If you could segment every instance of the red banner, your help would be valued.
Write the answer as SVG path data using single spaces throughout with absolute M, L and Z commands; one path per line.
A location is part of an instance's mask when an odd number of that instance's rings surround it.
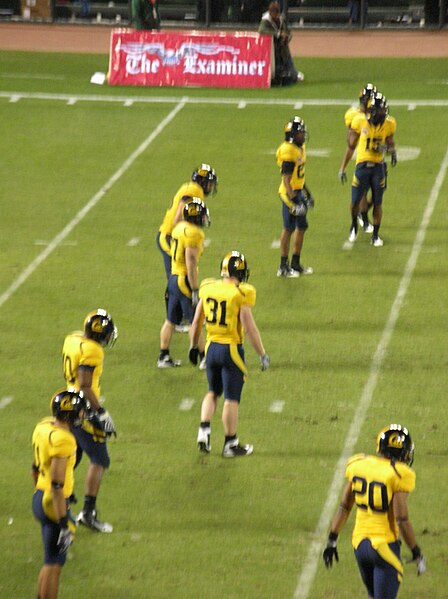
M 128 29 L 112 30 L 109 71 L 109 84 L 117 85 L 178 86 L 245 88 L 269 88 L 271 75 L 270 69 L 272 37 L 252 33 L 237 33 L 165 32 L 139 31 Z

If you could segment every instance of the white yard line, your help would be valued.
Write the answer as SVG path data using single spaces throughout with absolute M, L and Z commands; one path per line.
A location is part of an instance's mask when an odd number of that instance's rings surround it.
M 19 288 L 65 239 L 73 230 L 96 205 L 137 159 L 176 116 L 181 109 L 185 106 L 185 102 L 180 98 L 178 103 L 153 131 L 125 161 L 122 165 L 63 229 L 49 243 L 45 248 L 19 275 L 8 288 L 0 296 L 0 307 L 2 307 Z
M 438 199 L 439 195 L 448 167 L 448 147 L 432 189 L 419 227 L 417 231 L 412 249 L 380 340 L 373 357 L 368 378 L 363 390 L 359 403 L 346 438 L 345 443 L 335 469 L 334 475 L 317 525 L 313 533 L 306 560 L 299 576 L 294 594 L 294 599 L 307 599 L 316 574 L 317 569 L 321 561 L 321 553 L 325 544 L 329 523 L 337 504 L 345 470 L 347 460 L 353 453 L 377 384 L 380 371 L 402 307 L 420 253 L 422 248 L 429 223 Z
M 58 101 L 74 103 L 81 102 L 121 103 L 125 106 L 131 106 L 135 104 L 151 104 L 170 103 L 177 104 L 181 102 L 192 104 L 205 104 L 234 105 L 238 108 L 245 108 L 251 105 L 267 106 L 271 105 L 284 106 L 291 106 L 298 109 L 307 106 L 342 106 L 346 107 L 352 105 L 352 99 L 304 99 L 299 102 L 293 98 L 288 99 L 244 98 L 236 98 L 189 96 L 180 97 L 162 96 L 155 96 L 151 97 L 145 96 L 82 95 L 11 91 L 0 91 L 0 98 L 5 98 L 12 102 L 17 102 L 21 100 L 39 100 Z M 390 107 L 403 107 L 413 111 L 417 108 L 438 107 L 448 107 L 448 100 L 441 99 L 435 100 L 419 100 L 406 99 L 402 100 L 387 100 Z

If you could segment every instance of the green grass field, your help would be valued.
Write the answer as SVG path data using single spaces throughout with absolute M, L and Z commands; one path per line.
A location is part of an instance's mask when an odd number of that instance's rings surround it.
M 101 516 L 114 524 L 114 534 L 101 536 L 81 528 L 62 574 L 60 599 L 351 599 L 364 596 L 350 543 L 353 515 L 339 539 L 340 563 L 328 573 L 320 561 L 327 530 L 344 479 L 339 460 L 356 451 L 372 452 L 377 431 L 395 420 L 409 427 L 416 446 L 417 489 L 409 498 L 412 523 L 429 565 L 427 575 L 417 579 L 414 565 L 406 565 L 401 599 L 447 599 L 448 483 L 446 430 L 448 261 L 447 170 L 448 113 L 446 60 L 348 60 L 304 59 L 299 63 L 307 78 L 304 86 L 264 91 L 109 88 L 89 84 L 92 72 L 107 69 L 107 57 L 1 52 L 0 57 L 0 360 L 0 466 L 2 473 L 0 501 L 0 598 L 27 599 L 34 597 L 43 553 L 38 526 L 31 513 L 31 434 L 36 421 L 47 413 L 51 394 L 63 384 L 60 352 L 65 334 L 80 327 L 87 311 L 103 306 L 112 313 L 121 337 L 107 356 L 101 387 L 118 430 L 118 439 L 110 443 L 111 468 L 104 479 L 98 503 Z M 196 441 L 200 404 L 207 387 L 205 374 L 187 365 L 187 335 L 175 334 L 171 355 L 184 361 L 182 368 L 163 372 L 155 367 L 164 314 L 164 272 L 154 236 L 173 193 L 203 160 L 215 167 L 220 179 L 218 195 L 208 203 L 213 224 L 206 234 L 210 242 L 200 262 L 200 277 L 218 276 L 221 257 L 234 248 L 246 253 L 258 298 L 254 314 L 271 360 L 271 369 L 262 374 L 256 354 L 247 343 L 249 375 L 240 409 L 239 439 L 255 444 L 254 455 L 243 461 L 221 459 L 222 428 L 218 414 L 213 424 L 212 455 L 198 456 Z M 342 248 L 348 233 L 350 187 L 338 184 L 337 172 L 345 148 L 344 111 L 369 79 L 385 93 L 397 122 L 398 166 L 390 172 L 382 225 L 383 248 L 372 248 L 362 232 L 351 252 Z M 281 220 L 275 150 L 283 138 L 283 123 L 297 113 L 305 119 L 310 133 L 306 178 L 316 200 L 304 246 L 303 263 L 313 266 L 316 275 L 296 280 L 277 280 Z M 82 505 L 85 460 L 77 470 L 76 493 Z

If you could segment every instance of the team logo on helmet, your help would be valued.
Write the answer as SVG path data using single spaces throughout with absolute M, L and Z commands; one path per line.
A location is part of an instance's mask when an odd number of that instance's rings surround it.
M 213 194 L 217 192 L 218 178 L 216 172 L 209 164 L 203 163 L 197 168 L 196 168 L 192 174 L 191 179 L 197 183 L 201 186 L 203 190 L 205 195 Z
M 76 427 L 81 425 L 83 416 L 88 412 L 90 406 L 84 397 L 82 391 L 77 391 L 74 389 L 69 389 L 65 390 L 60 390 L 53 395 L 50 402 L 51 411 L 53 416 L 60 420 L 68 423 L 72 426 Z
M 197 225 L 201 227 L 206 227 L 210 226 L 211 221 L 210 220 L 209 212 L 203 201 L 197 197 L 190 198 L 192 197 L 185 196 L 188 200 L 184 206 L 183 211 L 183 217 L 186 221 Z
M 84 320 L 84 330 L 86 337 L 94 340 L 104 347 L 108 346 L 112 348 L 118 336 L 118 330 L 113 321 L 111 316 L 103 309 L 99 309 L 89 313 Z
M 394 461 L 400 461 L 412 466 L 414 454 L 414 445 L 408 430 L 400 424 L 391 424 L 380 431 L 377 438 L 377 453 Z
M 244 255 L 237 251 L 232 251 L 224 257 L 221 263 L 221 277 L 235 277 L 241 282 L 248 282 L 250 272 Z

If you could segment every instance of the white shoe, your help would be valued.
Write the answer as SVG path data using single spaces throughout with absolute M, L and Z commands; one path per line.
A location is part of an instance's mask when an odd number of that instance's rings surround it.
M 370 243 L 375 247 L 382 247 L 384 244 L 383 240 L 379 237 L 374 238 L 373 236 Z
M 367 225 L 363 225 L 363 230 L 364 232 L 369 234 L 373 233 L 374 229 L 373 225 L 369 222 L 368 221 Z
M 204 429 L 206 428 L 199 427 L 198 434 L 197 442 L 199 451 L 203 453 L 210 453 L 211 449 L 211 444 L 210 440 L 211 432 L 210 428 Z
M 357 218 L 359 226 L 362 227 L 364 227 L 364 221 L 361 214 L 358 214 Z
M 199 370 L 206 370 L 206 357 L 202 358 L 199 364 Z
M 297 81 L 300 82 L 304 81 L 305 77 L 303 73 L 299 71 L 297 75 Z
M 97 519 L 96 514 L 96 509 L 91 512 L 87 512 L 81 511 L 76 518 L 76 522 L 78 525 L 81 524 L 93 530 L 104 533 L 113 533 L 113 526 L 106 522 L 102 522 Z
M 297 278 L 300 276 L 301 272 L 301 271 L 291 268 L 289 268 L 286 275 L 287 278 Z
M 308 267 L 300 266 L 299 269 L 300 276 L 311 275 L 312 275 L 314 271 L 312 267 Z
M 354 243 L 356 241 L 357 237 L 357 232 L 354 227 L 351 227 L 348 240 L 350 243 Z
M 188 324 L 182 324 L 178 325 L 175 325 L 175 331 L 181 333 L 188 333 L 190 329 L 190 325 Z
M 162 358 L 159 358 L 157 362 L 157 367 L 161 369 L 177 367 L 181 366 L 181 361 L 179 360 L 174 360 L 169 356 L 171 355 L 166 355 Z
M 239 443 L 238 439 L 236 439 L 225 443 L 222 454 L 226 458 L 243 457 L 251 455 L 253 452 L 253 445 L 249 445 L 249 444 L 241 446 Z

